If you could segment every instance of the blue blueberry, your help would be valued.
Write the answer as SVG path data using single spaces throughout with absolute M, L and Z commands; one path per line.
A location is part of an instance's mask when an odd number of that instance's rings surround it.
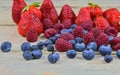
M 44 42 L 46 47 L 49 45 L 52 45 L 53 44 L 51 40 L 48 39 Z
M 76 57 L 77 54 L 75 50 L 71 49 L 72 50 L 68 50 L 66 53 L 67 57 L 72 59 Z
M 106 61 L 104 62 L 110 63 L 113 59 L 114 58 L 110 55 L 105 55 L 104 60 Z
M 54 46 L 52 45 L 48 45 L 47 47 L 47 51 L 51 52 L 54 51 Z
M 94 50 L 90 49 L 87 49 L 83 51 L 82 54 L 83 58 L 87 60 L 91 60 L 95 57 L 95 53 Z
M 54 36 L 56 39 L 60 37 L 60 34 L 55 34 Z
M 36 50 L 38 50 L 39 49 L 37 45 L 32 45 L 31 47 L 31 51 Z
M 71 24 L 71 29 L 73 29 L 78 25 L 74 24 L 72 26 Z
M 109 36 L 108 39 L 110 43 L 114 38 L 114 36 Z
M 68 29 L 69 33 L 73 34 L 71 33 L 73 33 L 73 29 Z
M 24 59 L 27 60 L 31 60 L 32 58 L 32 53 L 29 51 L 24 51 L 23 54 Z
M 21 49 L 23 52 L 26 51 L 30 51 L 31 47 L 30 43 L 28 42 L 24 42 L 23 44 L 22 42 Z
M 120 51 L 119 49 L 116 53 L 116 55 L 120 60 Z
M 75 39 L 76 43 L 82 43 L 84 41 L 83 38 L 77 37 Z
M 74 40 L 70 40 L 67 42 L 69 42 L 74 46 L 76 43 L 76 41 Z
M 87 48 L 92 49 L 95 51 L 97 50 L 97 46 L 96 42 L 90 42 L 87 46 Z
M 33 59 L 37 59 L 41 58 L 42 54 L 42 51 L 38 49 L 39 50 L 33 50 L 32 53 Z
M 76 43 L 74 47 L 75 50 L 81 52 L 86 48 L 86 45 L 83 43 Z
M 58 61 L 60 57 L 58 53 L 56 52 L 52 52 L 52 53 L 48 55 L 48 61 L 53 64 L 57 62 Z
M 54 45 L 57 39 L 56 37 L 50 37 L 49 40 L 52 41 L 52 42 Z
M 98 49 L 98 50 L 102 56 L 109 55 L 111 54 L 112 50 L 111 46 L 109 45 L 101 45 Z
M 83 33 L 86 35 L 88 31 L 83 29 Z
M 5 52 L 9 52 L 11 50 L 12 44 L 11 43 L 6 41 L 5 43 L 4 41 L 1 45 L 1 51 Z
M 61 32 L 61 34 L 69 33 L 69 30 L 67 29 L 62 29 Z
M 43 50 L 43 49 L 45 45 L 45 43 L 41 41 L 42 42 L 37 43 L 38 48 L 41 50 Z

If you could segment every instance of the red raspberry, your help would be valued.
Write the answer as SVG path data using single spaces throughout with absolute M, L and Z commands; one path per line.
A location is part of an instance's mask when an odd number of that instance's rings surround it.
M 67 29 L 71 27 L 72 23 L 71 19 L 67 19 L 62 22 L 63 23 L 65 28 L 67 28 Z
M 83 28 L 80 26 L 76 26 L 74 30 L 73 31 L 73 35 L 76 37 L 82 37 L 83 38 L 84 37 Z
M 103 30 L 99 27 L 94 27 L 93 30 L 92 28 L 90 32 L 92 32 L 95 39 L 96 39 L 99 34 L 103 32 Z
M 44 34 L 46 38 L 49 38 L 53 36 L 57 33 L 55 29 L 51 28 L 52 29 L 47 29 Z
M 56 23 L 54 27 L 54 29 L 58 32 L 56 33 L 60 33 L 63 28 L 64 28 L 64 24 L 60 23 Z
M 93 22 L 90 18 L 90 20 L 88 20 L 81 24 L 81 25 L 85 30 L 90 31 L 93 27 Z
M 68 33 L 63 33 L 65 34 L 61 34 L 60 37 L 61 38 L 68 41 L 70 40 L 74 40 L 74 36 L 72 34 Z
M 45 18 L 43 21 L 43 25 L 44 31 L 48 29 L 53 27 L 53 23 L 52 22 L 49 18 Z
M 113 50 L 117 51 L 118 50 L 120 49 L 120 42 L 118 43 L 117 44 L 113 46 Z
M 57 40 L 55 44 L 55 47 L 57 51 L 62 52 L 66 52 L 68 50 L 73 48 L 72 44 L 66 40 L 60 38 L 58 39 Z
M 112 47 L 118 43 L 120 43 L 120 37 L 115 37 L 110 43 Z
M 95 41 L 93 34 L 94 33 L 89 32 L 85 35 L 84 42 L 86 45 L 90 43 L 88 42 L 92 42 Z
M 115 38 L 118 34 L 118 32 L 116 28 L 109 26 L 111 27 L 107 27 L 104 32 L 109 36 L 114 36 Z
M 30 28 L 27 33 L 26 36 L 27 41 L 32 42 L 36 42 L 38 39 L 38 34 L 35 28 Z
M 103 32 L 102 33 L 101 32 L 99 36 L 98 34 L 98 36 L 95 40 L 98 46 L 105 45 L 103 44 L 108 44 L 108 35 Z

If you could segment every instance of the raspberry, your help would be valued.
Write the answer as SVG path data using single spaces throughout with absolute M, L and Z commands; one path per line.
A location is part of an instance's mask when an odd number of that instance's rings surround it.
M 62 22 L 63 23 L 65 28 L 70 28 L 72 24 L 72 23 L 71 19 L 67 19 Z
M 89 31 L 93 28 L 93 21 L 92 20 L 88 20 L 84 22 L 80 25 L 86 30 Z
M 120 37 L 115 37 L 110 43 L 112 47 L 118 43 L 120 43 Z
M 90 32 L 92 32 L 95 39 L 96 39 L 99 34 L 103 32 L 101 28 L 99 27 L 94 27 L 93 30 L 92 28 Z
M 116 28 L 109 26 L 111 27 L 107 27 L 104 32 L 107 34 L 109 35 L 107 36 L 112 36 L 116 37 L 118 34 L 118 32 Z
M 56 23 L 54 27 L 54 29 L 58 32 L 56 33 L 60 33 L 63 28 L 64 28 L 64 24 L 60 23 Z
M 102 32 L 101 34 L 100 32 L 100 34 L 95 40 L 98 46 L 100 46 L 104 44 L 108 44 L 108 35 Z
M 63 39 L 59 38 L 59 40 L 58 38 L 55 44 L 55 49 L 56 47 L 57 51 L 62 52 L 66 52 L 68 50 L 73 48 L 72 44 L 69 42 Z
M 38 39 L 38 34 L 36 30 L 34 29 L 36 28 L 30 28 L 27 33 L 26 36 L 27 41 L 32 42 L 36 42 Z
M 46 38 L 49 38 L 53 36 L 57 33 L 55 29 L 51 28 L 49 29 L 47 29 L 44 34 Z
M 52 22 L 49 18 L 45 18 L 43 21 L 43 25 L 44 31 L 48 29 L 53 27 L 53 23 Z
M 90 43 L 88 42 L 92 42 L 95 41 L 93 34 L 94 33 L 89 32 L 85 35 L 84 40 L 84 42 L 86 45 Z
M 61 38 L 68 41 L 70 40 L 74 40 L 74 36 L 72 34 L 68 33 L 63 33 L 65 34 L 61 34 L 60 37 Z
M 73 35 L 76 37 L 82 37 L 83 38 L 84 37 L 83 28 L 80 26 L 76 26 L 74 30 L 73 31 Z
M 120 42 L 118 43 L 117 44 L 113 46 L 113 50 L 117 51 L 118 50 L 120 49 Z

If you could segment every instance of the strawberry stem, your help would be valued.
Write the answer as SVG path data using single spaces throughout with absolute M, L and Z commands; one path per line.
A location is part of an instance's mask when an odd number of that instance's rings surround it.
M 98 6 L 98 5 L 92 2 L 89 1 L 91 0 L 88 0 L 88 5 L 93 6 L 91 7 L 95 7 Z

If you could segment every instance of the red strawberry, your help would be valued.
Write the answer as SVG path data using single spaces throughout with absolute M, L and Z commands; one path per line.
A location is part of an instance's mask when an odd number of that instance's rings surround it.
M 112 14 L 117 13 L 115 12 L 119 12 L 120 11 L 116 8 L 109 8 L 111 9 L 107 9 L 107 10 L 103 12 L 103 16 L 109 21 Z
M 59 37 L 55 43 L 55 47 L 57 51 L 62 52 L 66 52 L 68 50 L 73 48 L 72 44 L 66 40 L 60 38 Z
M 56 10 L 51 0 L 43 0 L 43 2 L 40 8 L 40 10 L 42 13 L 42 20 L 44 20 L 46 18 L 50 18 L 50 19 L 53 23 L 54 24 L 58 22 L 58 15 Z
M 66 4 L 66 5 L 63 6 L 59 17 L 61 22 L 63 22 L 65 20 L 70 19 L 72 22 L 73 24 L 75 19 L 76 19 L 76 15 L 75 14 L 70 6 Z
M 30 42 L 36 42 L 38 39 L 38 35 L 37 31 L 33 28 L 30 28 L 27 33 L 26 36 L 27 41 Z
M 87 7 L 86 7 L 88 10 L 90 14 L 92 19 L 96 18 L 98 16 L 102 16 L 103 15 L 103 11 L 102 11 L 101 7 L 94 3 L 89 3 L 91 2 L 87 3 L 90 5 Z
M 110 26 L 109 22 L 106 20 L 107 19 L 102 16 L 98 16 L 95 20 L 94 23 L 95 21 L 95 26 L 97 26 L 101 28 L 103 30 L 104 30 L 108 27 Z
M 12 11 L 12 18 L 15 23 L 18 24 L 21 18 L 21 13 L 23 8 L 27 5 L 24 0 L 13 0 Z
M 119 31 L 120 31 L 120 12 L 119 12 L 112 14 L 110 18 L 110 22 L 109 20 L 110 25 L 114 27 Z
M 43 25 L 39 19 L 33 11 L 27 11 L 23 13 L 20 21 L 18 25 L 18 31 L 22 36 L 26 36 L 26 34 L 30 28 L 35 28 L 36 32 L 37 30 L 38 35 L 42 33 L 43 31 Z
M 79 26 L 83 23 L 89 20 L 91 20 L 90 15 L 87 9 L 85 8 L 81 8 L 77 17 L 75 21 L 75 24 L 79 25 Z

